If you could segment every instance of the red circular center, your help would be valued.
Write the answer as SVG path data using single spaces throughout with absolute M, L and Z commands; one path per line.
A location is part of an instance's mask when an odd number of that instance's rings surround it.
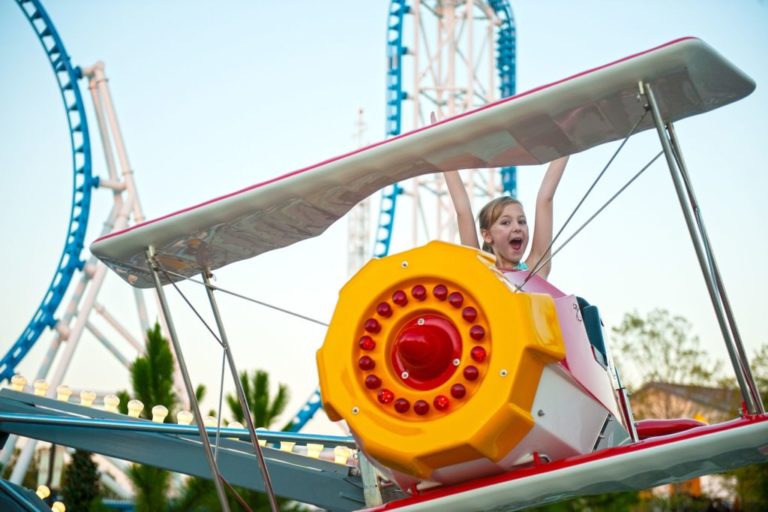
M 448 380 L 455 370 L 454 360 L 459 358 L 461 353 L 461 338 L 457 329 L 448 318 L 434 314 L 422 314 L 405 324 L 396 335 L 392 355 L 393 365 L 402 378 L 403 382 L 417 389 L 433 389 Z

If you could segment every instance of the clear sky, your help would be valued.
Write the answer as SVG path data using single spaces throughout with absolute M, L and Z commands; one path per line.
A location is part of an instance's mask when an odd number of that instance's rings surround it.
M 353 149 L 357 109 L 365 109 L 366 143 L 384 138 L 385 47 L 388 1 L 268 2 L 50 0 L 45 4 L 76 65 L 87 66 L 103 59 L 145 213 L 153 218 Z M 517 27 L 518 91 L 523 91 L 686 35 L 698 36 L 757 81 L 757 91 L 738 103 L 676 124 L 718 261 L 749 352 L 768 342 L 763 319 L 768 272 L 762 260 L 768 252 L 765 157 L 761 154 L 768 139 L 768 2 L 758 1 L 587 1 L 512 2 Z M 0 119 L 0 188 L 3 199 L 0 226 L 3 233 L 0 342 L 2 354 L 16 340 L 41 300 L 54 271 L 64 241 L 71 196 L 70 152 L 63 109 L 54 80 L 39 43 L 14 2 L 0 2 Z M 582 295 L 601 308 L 607 328 L 619 323 L 624 312 L 662 307 L 688 318 L 713 359 L 728 361 L 666 168 L 659 162 L 555 259 L 550 281 L 566 291 Z M 330 318 L 338 289 L 346 279 L 346 222 L 342 220 L 321 237 L 220 270 L 217 284 L 325 321 Z M 292 413 L 316 387 L 314 355 L 324 336 L 323 328 L 223 296 L 222 304 L 240 369 L 265 368 L 293 390 Z M 220 359 L 215 344 L 178 299 L 173 301 L 193 377 L 216 392 Z M 107 390 L 128 386 L 124 371 L 92 338 L 86 338 L 66 379 L 71 385 Z M 556 200 L 556 228 L 564 221 L 616 146 L 609 145 L 573 156 Z M 648 133 L 633 141 L 576 221 L 579 225 L 658 150 Z M 112 275 L 99 300 L 137 332 L 130 289 Z M 519 186 L 522 202 L 532 206 L 543 167 L 519 169 Z M 100 189 L 94 195 L 89 242 L 95 239 L 112 201 L 109 193 Z M 46 335 L 19 369 L 32 378 L 51 335 Z M 90 118 L 96 174 L 106 174 L 94 120 Z M 410 219 L 396 220 L 396 237 L 407 237 Z M 206 305 L 199 287 L 186 286 L 198 305 Z M 128 345 L 115 341 L 132 358 Z

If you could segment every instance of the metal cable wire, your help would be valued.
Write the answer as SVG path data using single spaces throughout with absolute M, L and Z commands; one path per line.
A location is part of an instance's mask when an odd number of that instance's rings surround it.
M 521 285 L 516 286 L 517 291 L 523 291 L 523 288 L 528 281 L 535 275 L 558 253 L 577 235 L 612 202 L 647 169 L 664 153 L 661 151 L 654 157 L 639 171 L 623 186 L 602 206 L 583 224 L 556 250 L 544 261 L 542 265 L 536 267 L 526 278 Z
M 239 494 L 226 480 L 222 479 L 222 480 L 228 489 L 233 494 L 235 498 L 243 509 L 247 512 L 253 512 L 253 511 Z
M 187 276 L 170 271 L 162 270 L 167 275 L 172 275 L 183 278 L 183 279 L 203 286 L 207 286 L 212 290 L 219 291 L 256 304 L 270 308 L 325 327 L 328 327 L 328 323 L 323 322 L 313 318 L 255 299 L 230 290 L 225 289 L 215 285 L 206 285 L 204 282 L 196 280 Z
M 187 304 L 190 308 L 211 334 L 220 346 L 224 349 L 224 344 L 217 335 L 203 318 L 197 310 L 191 303 L 184 294 L 178 287 L 174 281 L 169 278 L 169 272 L 162 268 L 163 267 L 158 266 L 159 270 L 163 273 L 172 285 L 177 292 Z
M 563 224 L 557 233 L 550 242 L 547 248 L 542 254 L 537 262 L 533 266 L 532 275 L 539 272 L 544 265 L 552 259 L 550 258 L 542 263 L 546 256 L 551 250 L 555 243 L 563 232 L 566 227 L 591 193 L 596 185 L 600 180 L 616 158 L 625 145 L 649 112 L 649 108 L 646 107 L 643 114 L 633 126 L 627 135 L 590 186 L 584 195 Z
M 158 269 L 162 272 L 172 285 L 177 292 L 208 330 L 220 346 L 225 350 L 227 350 L 223 343 L 197 310 L 179 288 L 174 281 L 170 279 L 169 273 L 156 262 Z M 216 454 L 218 454 L 218 445 L 220 436 L 221 420 L 221 409 L 223 401 L 223 379 L 225 368 L 222 366 L 221 380 L 219 402 L 218 406 L 219 416 L 216 429 Z M 221 481 L 234 496 L 238 503 L 248 511 L 252 511 L 236 490 L 226 480 L 216 466 L 218 477 Z
M 219 397 L 218 406 L 217 421 L 215 443 L 214 459 L 215 461 L 218 454 L 218 452 L 220 438 L 221 420 L 222 416 L 223 394 L 224 379 L 226 359 L 226 355 L 224 351 L 222 353 L 222 359 L 220 379 Z

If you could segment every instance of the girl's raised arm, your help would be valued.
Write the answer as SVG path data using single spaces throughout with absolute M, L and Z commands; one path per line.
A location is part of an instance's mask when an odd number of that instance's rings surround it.
M 568 156 L 550 162 L 542 182 L 537 197 L 535 215 L 535 224 L 530 253 L 526 261 L 527 265 L 532 269 L 539 261 L 549 259 L 551 251 L 549 247 L 552 241 L 553 231 L 553 199 L 568 160 Z M 547 278 L 551 270 L 551 262 L 547 262 L 539 271 L 538 275 Z
M 471 206 L 471 202 L 469 198 L 465 187 L 458 170 L 443 173 L 450 196 L 455 209 L 460 240 L 460 244 L 480 249 L 480 247 Z M 435 124 L 437 120 L 436 114 L 433 110 L 430 114 L 431 124 Z
M 480 249 L 478 238 L 470 200 L 458 170 L 443 173 L 452 202 L 456 212 L 459 235 L 461 244 Z

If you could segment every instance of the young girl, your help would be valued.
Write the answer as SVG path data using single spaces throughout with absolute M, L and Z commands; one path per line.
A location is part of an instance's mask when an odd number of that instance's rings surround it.
M 522 204 L 517 200 L 509 196 L 502 196 L 491 201 L 482 208 L 478 216 L 478 221 L 483 243 L 482 249 L 495 255 L 497 267 L 501 270 L 531 270 L 540 261 L 546 260 L 550 254 L 548 250 L 553 234 L 553 203 L 554 195 L 567 163 L 567 156 L 551 162 L 541 183 L 536 202 L 536 222 L 530 252 L 523 262 L 523 258 L 529 241 L 529 229 Z M 450 195 L 456 211 L 460 240 L 463 245 L 480 248 L 478 240 L 469 198 L 458 171 L 444 173 Z M 546 279 L 551 269 L 551 263 L 547 262 L 537 273 Z

